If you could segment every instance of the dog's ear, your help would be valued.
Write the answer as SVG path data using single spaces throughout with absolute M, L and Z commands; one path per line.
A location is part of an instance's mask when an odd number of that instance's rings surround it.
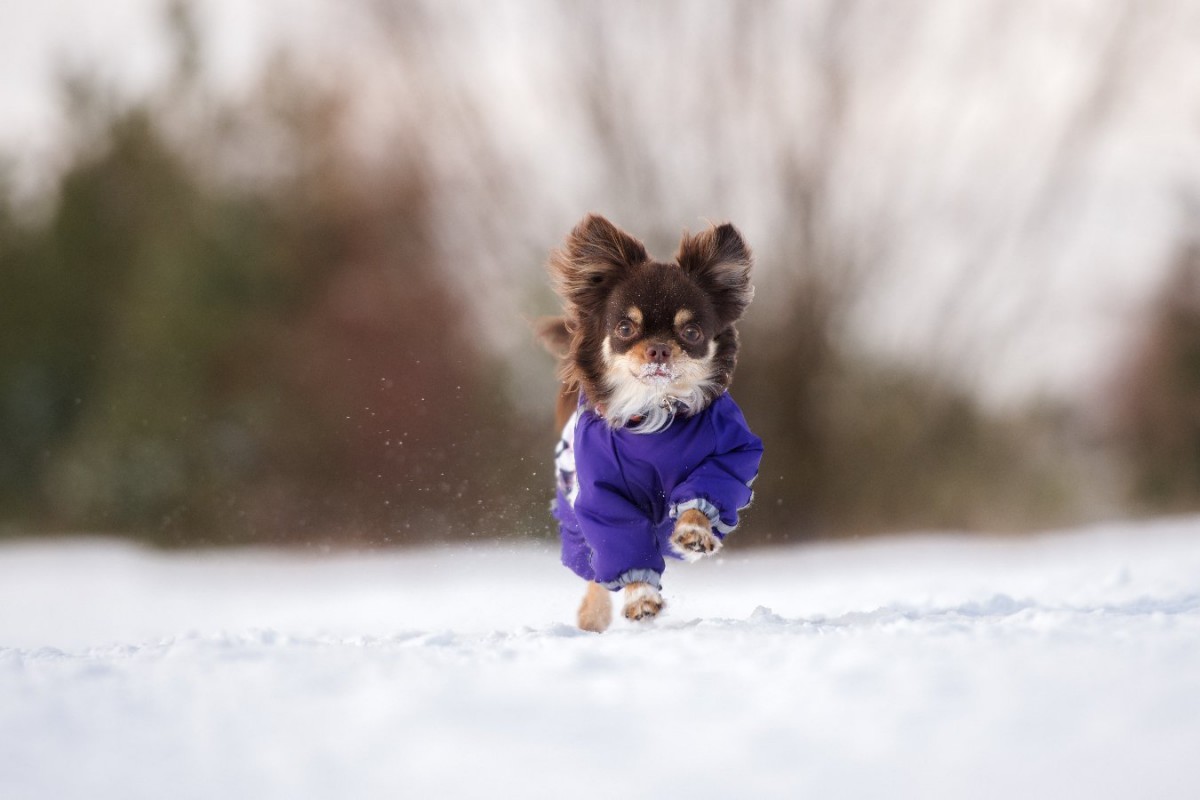
M 568 355 L 571 338 L 571 329 L 565 317 L 555 316 L 538 318 L 534 323 L 534 331 L 537 337 L 549 352 L 559 358 L 564 358 Z
M 713 301 L 717 315 L 726 324 L 731 324 L 741 317 L 755 294 L 750 282 L 752 254 L 734 225 L 725 223 L 693 236 L 684 233 L 676 259 L 682 270 L 704 290 Z
M 630 270 L 648 261 L 647 253 L 641 242 L 622 231 L 602 216 L 590 213 L 572 230 L 562 248 L 553 252 L 550 259 L 549 268 L 556 290 L 572 310 L 585 316 L 602 306 L 613 285 Z

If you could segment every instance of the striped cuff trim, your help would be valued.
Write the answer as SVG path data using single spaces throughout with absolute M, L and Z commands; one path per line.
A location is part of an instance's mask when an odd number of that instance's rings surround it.
M 615 580 L 607 582 L 600 582 L 602 586 L 610 590 L 615 591 L 630 583 L 641 582 L 651 584 L 656 590 L 661 590 L 661 574 L 653 570 L 642 568 L 628 570 L 618 576 Z
M 720 512 L 712 503 L 703 498 L 697 498 L 673 505 L 669 512 L 670 518 L 675 519 L 685 511 L 693 509 L 698 510 L 706 516 L 715 530 L 724 536 L 737 528 L 726 524 L 720 519 Z

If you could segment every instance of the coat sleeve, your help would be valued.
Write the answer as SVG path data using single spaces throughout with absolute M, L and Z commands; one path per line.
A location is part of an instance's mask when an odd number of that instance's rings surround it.
M 615 590 L 630 582 L 643 581 L 658 587 L 665 564 L 658 550 L 653 524 L 647 513 L 631 500 L 611 443 L 597 426 L 603 423 L 593 421 L 590 426 L 581 422 L 577 430 L 576 459 L 578 490 L 574 508 L 579 530 L 591 551 L 591 563 L 595 581 Z
M 752 483 L 757 476 L 763 451 L 762 441 L 751 432 L 740 410 L 731 398 L 725 397 L 720 407 L 715 407 L 711 422 L 714 445 L 712 454 L 706 458 L 673 490 L 669 499 L 671 518 L 677 518 L 683 511 L 694 508 L 705 514 L 709 519 L 717 536 L 722 539 L 738 525 L 738 512 L 748 506 L 753 498 Z

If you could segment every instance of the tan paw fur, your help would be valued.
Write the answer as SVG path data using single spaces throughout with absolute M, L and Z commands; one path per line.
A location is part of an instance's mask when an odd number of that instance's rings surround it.
M 689 509 L 680 513 L 670 540 L 670 545 L 674 551 L 688 561 L 695 561 L 703 557 L 711 555 L 719 551 L 722 545 L 721 541 L 713 534 L 711 524 L 707 516 L 695 509 Z
M 665 604 L 658 590 L 649 584 L 642 582 L 636 582 L 625 585 L 625 601 L 623 613 L 626 618 L 632 621 L 650 620 L 657 616 L 664 608 Z
M 610 625 L 612 618 L 612 603 L 609 590 L 594 582 L 589 582 L 586 593 L 578 612 L 578 627 L 583 630 L 600 633 L 605 631 Z

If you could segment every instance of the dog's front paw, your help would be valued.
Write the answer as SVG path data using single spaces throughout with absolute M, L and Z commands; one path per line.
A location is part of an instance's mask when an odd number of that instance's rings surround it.
M 688 509 L 680 514 L 670 540 L 670 545 L 674 552 L 690 562 L 717 553 L 723 544 L 712 531 L 712 526 L 707 516 L 695 509 Z
M 625 593 L 624 616 L 631 621 L 637 621 L 653 619 L 661 612 L 665 604 L 658 590 L 649 584 L 642 582 L 634 582 L 625 586 Z

